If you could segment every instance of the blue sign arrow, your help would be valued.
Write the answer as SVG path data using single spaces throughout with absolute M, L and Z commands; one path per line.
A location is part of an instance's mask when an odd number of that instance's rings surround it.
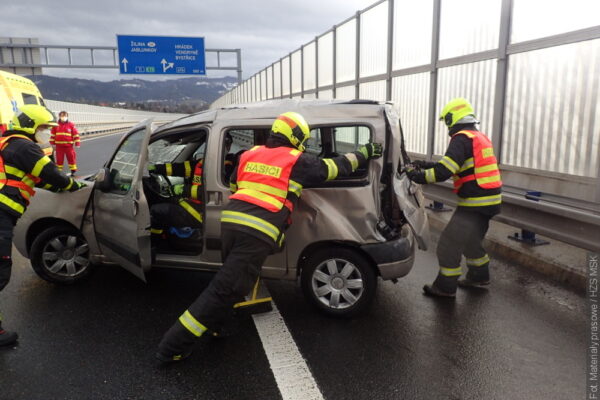
M 161 75 L 165 74 L 182 75 L 206 75 L 204 38 L 200 37 L 141 36 L 117 35 L 117 44 L 119 56 L 119 68 L 121 74 L 156 74 Z

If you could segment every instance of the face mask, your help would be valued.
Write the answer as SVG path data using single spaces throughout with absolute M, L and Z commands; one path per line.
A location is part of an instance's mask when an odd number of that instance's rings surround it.
M 36 131 L 35 136 L 35 138 L 36 142 L 41 144 L 48 143 L 50 139 L 51 135 L 50 130 L 48 129 L 43 129 L 45 130 L 40 130 Z
M 60 121 L 63 122 L 67 122 L 68 118 L 69 117 L 64 116 L 62 117 L 60 117 Z

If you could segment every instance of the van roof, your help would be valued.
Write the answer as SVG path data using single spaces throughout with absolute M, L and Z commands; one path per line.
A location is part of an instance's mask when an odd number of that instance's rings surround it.
M 282 100 L 271 100 L 254 103 L 234 105 L 200 112 L 181 118 L 160 127 L 157 131 L 184 125 L 212 122 L 220 120 L 241 120 L 274 119 L 279 115 L 288 111 L 295 111 L 303 115 L 309 124 L 317 123 L 321 120 L 325 120 L 355 118 L 359 119 L 380 118 L 387 103 L 368 100 L 315 100 L 293 99 L 284 99 Z
M 25 77 L 18 75 L 5 71 L 0 70 L 0 75 L 9 82 L 16 87 L 23 89 L 36 94 L 40 94 L 39 90 L 33 81 Z

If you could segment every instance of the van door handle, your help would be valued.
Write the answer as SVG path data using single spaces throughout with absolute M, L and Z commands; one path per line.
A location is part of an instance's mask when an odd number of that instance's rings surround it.
M 216 205 L 220 205 L 222 202 L 222 192 L 218 191 L 208 191 L 208 204 Z

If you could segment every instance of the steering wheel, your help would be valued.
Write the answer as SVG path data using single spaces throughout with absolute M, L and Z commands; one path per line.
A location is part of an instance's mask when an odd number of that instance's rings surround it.
M 172 198 L 174 195 L 173 187 L 170 181 L 163 175 L 150 172 L 150 176 L 146 183 L 148 183 L 147 187 L 151 192 L 159 197 L 166 199 Z

